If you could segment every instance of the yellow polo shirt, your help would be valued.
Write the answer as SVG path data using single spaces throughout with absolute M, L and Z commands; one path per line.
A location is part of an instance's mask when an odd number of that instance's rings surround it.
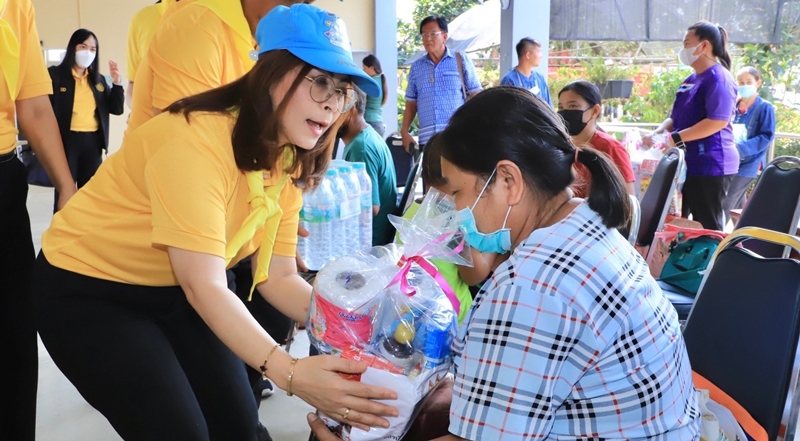
M 108 158 L 89 183 L 54 217 L 50 227 L 42 236 L 42 248 L 49 262 L 57 267 L 95 278 L 145 286 L 174 286 L 178 284 L 168 257 L 167 246 L 224 257 L 227 244 L 239 230 L 250 211 L 247 178 L 236 166 L 231 143 L 233 118 L 225 115 L 194 113 L 189 124 L 182 115 L 161 114 L 127 136 L 118 152 Z M 272 255 L 295 257 L 299 212 L 302 205 L 301 191 L 288 181 L 278 200 L 283 210 Z M 262 227 L 229 264 L 231 266 L 252 253 L 261 245 Z M 281 176 L 275 172 L 270 179 L 265 179 L 265 187 L 279 183 Z
M 245 18 L 240 1 L 220 0 L 195 0 L 185 5 L 182 0 L 179 8 L 171 8 L 170 15 L 164 17 L 137 71 L 131 115 L 128 124 L 128 132 L 133 131 L 153 116 L 153 109 L 164 109 L 177 100 L 228 84 L 240 78 L 251 69 L 255 62 L 250 57 L 255 45 L 249 26 Z
M 74 99 L 72 117 L 70 127 L 70 131 L 81 132 L 94 132 L 98 130 L 99 126 L 96 114 L 96 101 L 88 80 L 88 69 L 84 71 L 83 75 L 79 76 L 73 68 L 72 72 L 75 82 Z
M 162 0 L 161 3 L 150 5 L 143 8 L 135 14 L 131 20 L 128 31 L 126 61 L 127 59 L 127 76 L 129 80 L 134 81 L 137 69 L 143 56 L 144 56 L 162 17 L 167 8 L 175 0 Z
M 28 99 L 40 96 L 52 94 L 52 82 L 46 68 L 35 23 L 35 15 L 33 6 L 30 0 L 0 0 L 1 19 L 7 23 L 19 47 L 19 56 L 18 61 L 0 42 L 0 57 L 4 58 L 0 63 L 0 98 L 0 155 L 10 152 L 16 148 L 16 137 L 18 133 L 15 121 L 15 101 Z M 6 66 L 13 68 L 18 68 L 16 77 L 15 98 L 10 94 L 6 76 Z

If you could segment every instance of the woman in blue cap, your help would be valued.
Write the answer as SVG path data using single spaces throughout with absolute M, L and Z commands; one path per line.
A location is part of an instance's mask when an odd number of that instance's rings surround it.
M 257 440 L 258 415 L 241 359 L 279 387 L 332 416 L 363 428 L 389 425 L 381 416 L 393 416 L 397 410 L 370 399 L 394 399 L 394 392 L 343 379 L 338 373 L 361 373 L 365 365 L 328 356 L 294 359 L 275 343 L 228 288 L 224 269 L 253 253 L 254 290 L 294 320 L 304 321 L 312 288 L 298 276 L 294 258 L 299 211 L 302 204 L 301 188 L 309 189 L 325 171 L 342 117 L 354 103 L 353 83 L 371 95 L 377 95 L 380 87 L 353 63 L 344 23 L 338 17 L 310 5 L 276 8 L 261 21 L 256 33 L 260 56 L 253 70 L 235 83 L 175 102 L 166 111 L 128 135 L 119 152 L 112 156 L 67 207 L 58 213 L 45 233 L 37 265 L 37 291 L 40 296 L 40 334 L 53 360 L 89 403 L 100 411 L 125 440 Z

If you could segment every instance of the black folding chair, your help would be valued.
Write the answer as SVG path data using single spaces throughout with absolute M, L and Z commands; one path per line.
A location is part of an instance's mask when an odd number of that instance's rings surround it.
M 641 211 L 640 227 L 635 241 L 635 245 L 650 247 L 648 254 L 652 252 L 652 244 L 655 233 L 662 228 L 672 199 L 677 182 L 677 178 L 684 163 L 684 152 L 677 148 L 672 148 L 660 159 L 649 185 L 640 203 Z
M 629 222 L 627 225 L 619 229 L 620 234 L 627 238 L 631 245 L 635 245 L 636 240 L 640 226 L 641 220 L 641 207 L 637 197 L 633 195 L 629 195 L 630 204 L 631 210 Z
M 407 178 L 396 208 L 392 213 L 394 216 L 402 217 L 405 212 L 414 201 L 417 186 L 420 180 L 422 169 L 421 165 L 424 153 L 420 153 L 417 160 L 413 165 Z M 381 243 L 385 244 L 393 242 L 396 232 L 394 225 L 390 224 L 390 227 L 388 228 L 387 235 Z
M 684 336 L 692 369 L 720 388 L 740 404 L 766 431 L 770 440 L 775 440 L 778 434 L 788 394 L 792 385 L 792 374 L 800 332 L 800 262 L 786 258 L 763 258 L 748 250 L 737 246 L 744 241 L 758 240 L 800 250 L 800 240 L 796 237 L 751 227 L 738 230 L 723 240 L 713 257 L 704 278 L 684 329 Z M 792 400 L 786 440 L 794 439 L 798 414 L 797 400 Z
M 405 183 L 412 171 L 415 161 L 414 155 L 406 152 L 403 146 L 402 138 L 399 133 L 395 132 L 390 135 L 386 138 L 386 142 L 391 154 L 395 169 L 397 186 L 400 187 L 401 183 Z
M 736 230 L 746 227 L 757 227 L 788 234 L 795 234 L 800 216 L 800 159 L 788 156 L 781 156 L 772 161 L 763 171 L 757 181 L 754 189 L 736 225 Z M 789 249 L 773 244 L 752 240 L 743 242 L 742 246 L 764 257 L 787 257 Z

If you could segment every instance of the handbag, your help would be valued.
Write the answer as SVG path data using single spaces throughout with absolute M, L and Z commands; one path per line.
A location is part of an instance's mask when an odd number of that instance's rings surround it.
M 54 186 L 44 168 L 39 161 L 30 145 L 24 145 L 20 147 L 19 157 L 26 169 L 27 173 L 27 181 L 29 185 L 33 185 L 45 187 L 54 187 Z
M 720 242 L 716 237 L 704 236 L 684 240 L 684 233 L 679 233 L 674 246 L 662 270 L 659 280 L 687 291 L 696 294 L 699 289 L 705 271 Z

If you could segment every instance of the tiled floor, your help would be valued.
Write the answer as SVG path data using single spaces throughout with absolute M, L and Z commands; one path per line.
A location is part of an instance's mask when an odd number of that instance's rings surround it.
M 40 343 L 39 350 L 39 384 L 37 426 L 37 440 L 46 441 L 112 441 L 121 439 L 114 431 L 104 417 L 86 403 L 67 379 L 62 375 Z M 311 407 L 296 397 L 288 397 L 278 390 L 273 396 L 263 400 L 259 412 L 261 421 L 269 430 L 275 441 L 307 441 L 309 431 L 305 418 Z M 39 187 L 30 187 L 28 206 L 31 218 L 34 241 L 38 251 L 42 232 L 48 227 L 51 218 L 52 204 L 52 190 Z M 308 343 L 305 333 L 299 333 L 291 351 L 293 355 L 298 357 L 307 355 Z

